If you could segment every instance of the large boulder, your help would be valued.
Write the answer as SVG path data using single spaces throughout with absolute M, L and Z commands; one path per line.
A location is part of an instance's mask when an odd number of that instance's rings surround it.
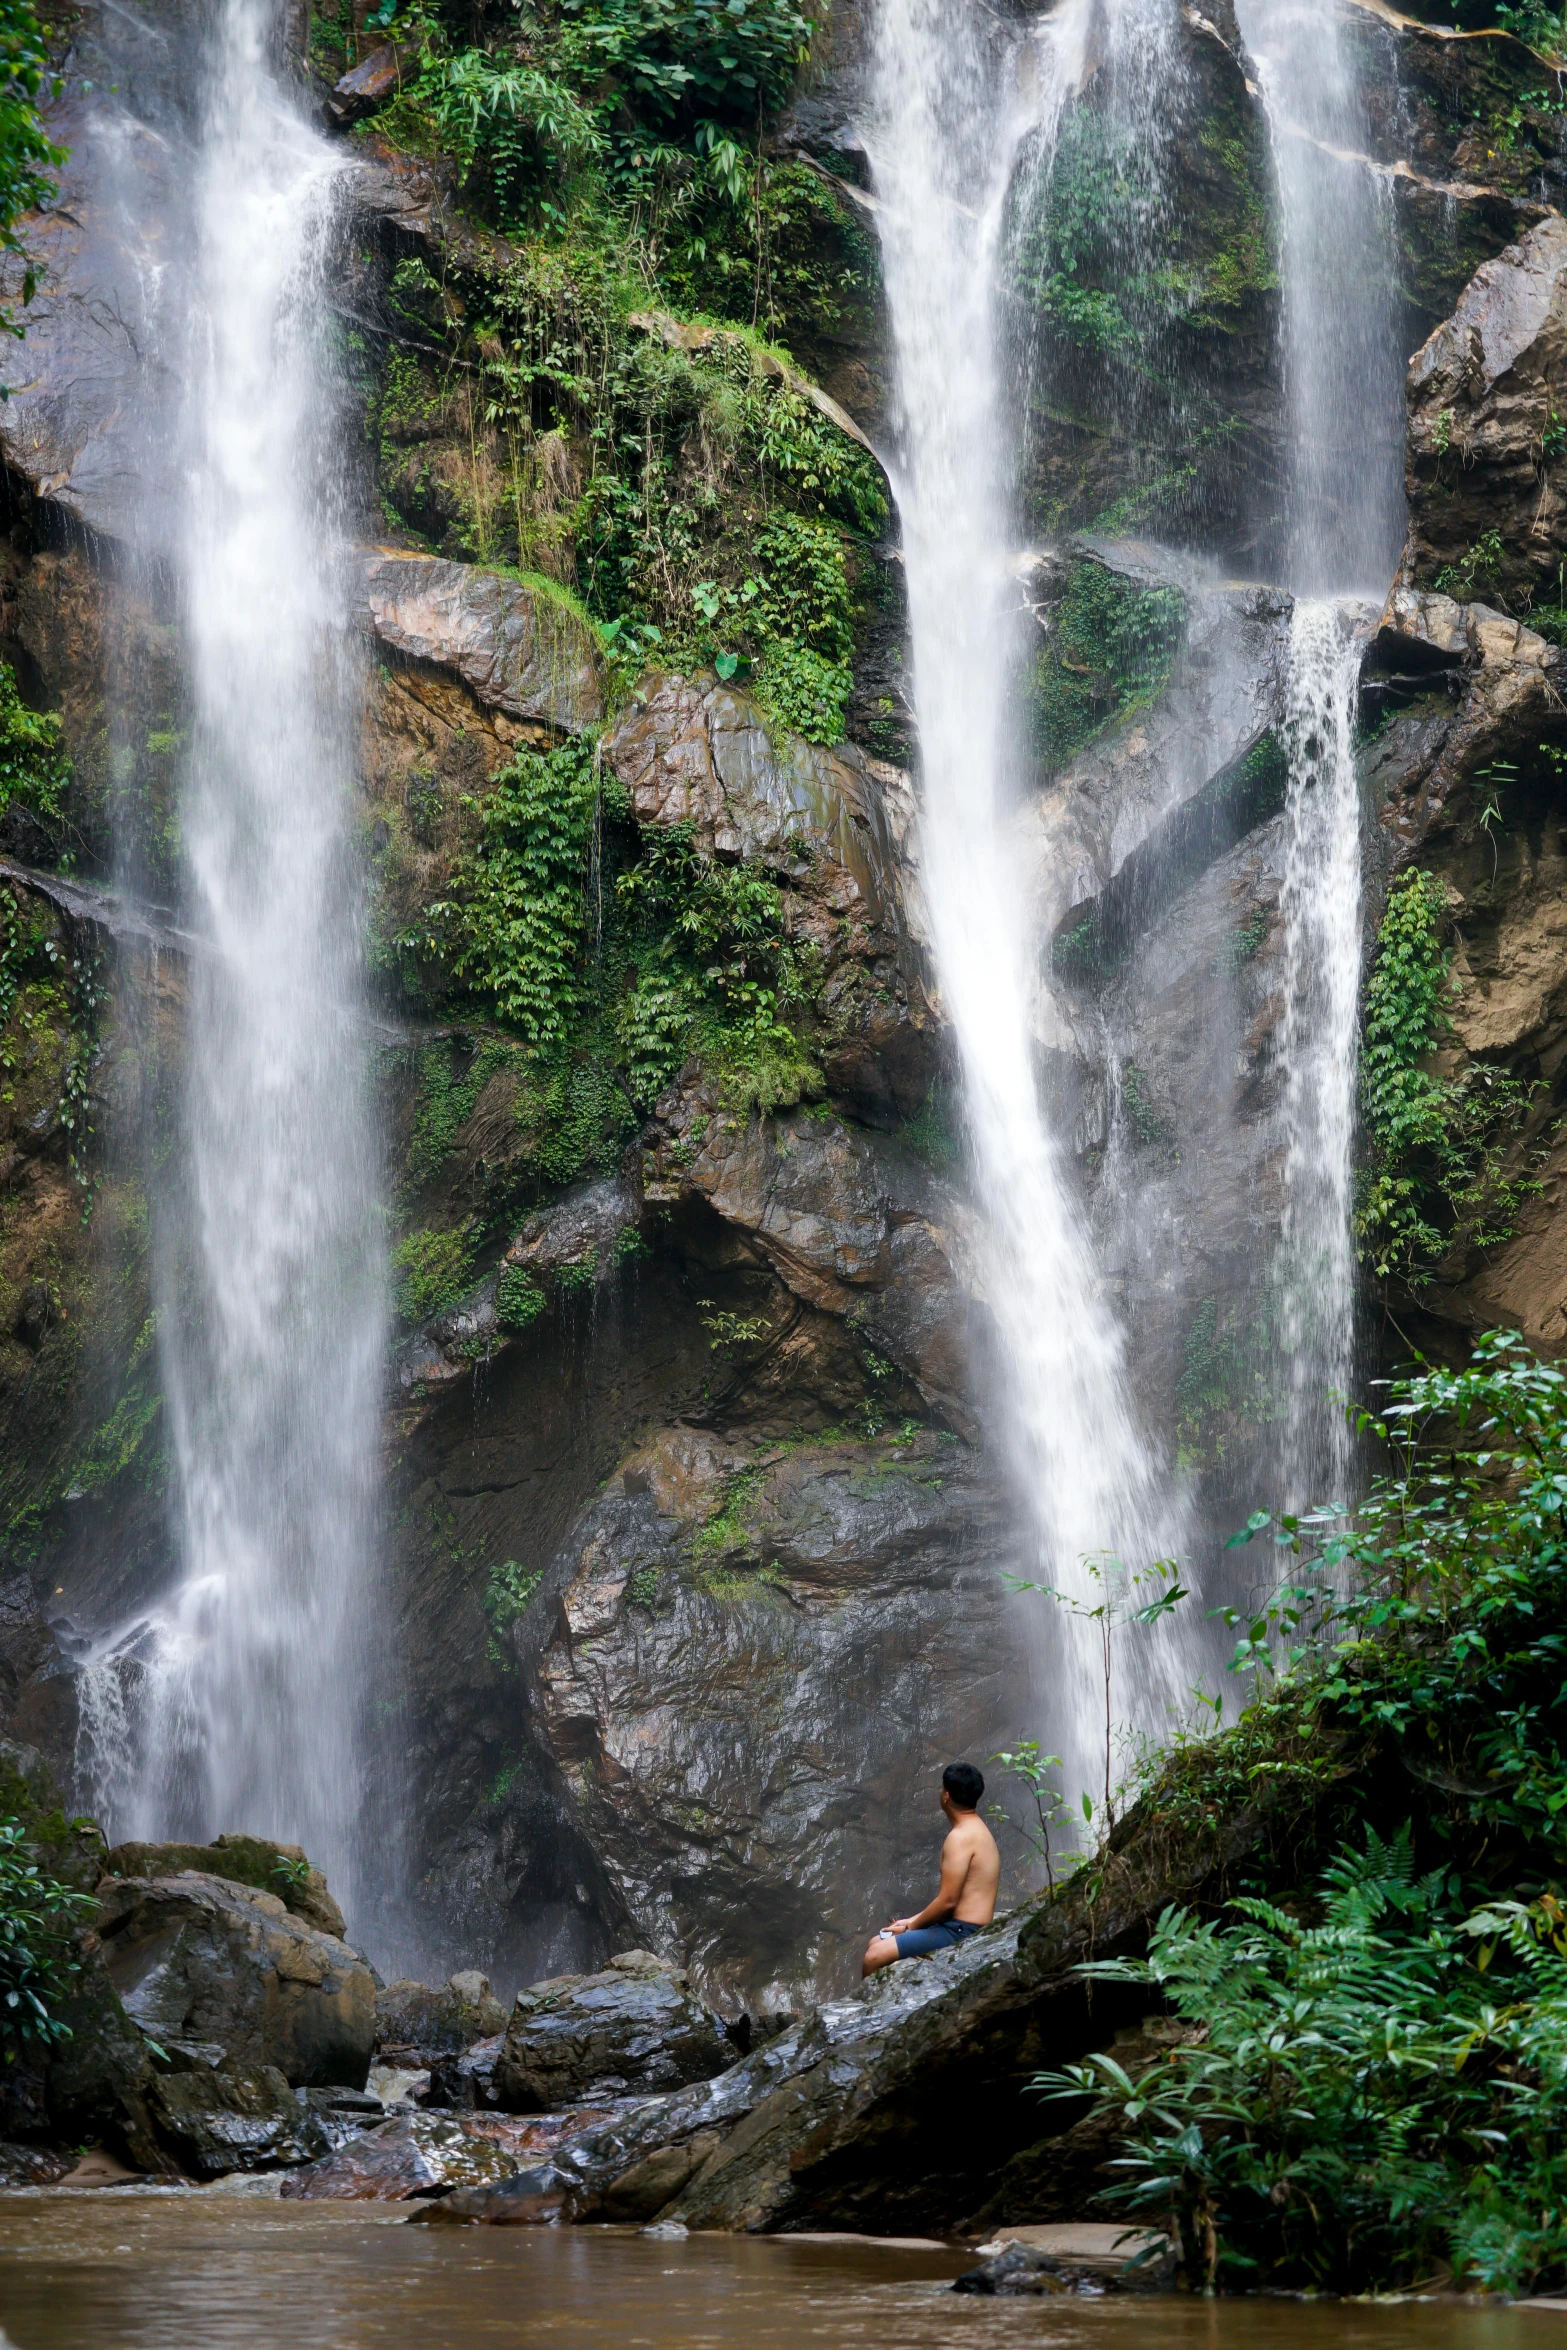
M 104 1857 L 103 1874 L 123 1878 L 162 1878 L 193 1872 L 219 1877 L 280 1898 L 290 1912 L 318 1931 L 342 1940 L 347 1932 L 342 1912 L 330 1893 L 324 1872 L 309 1865 L 300 1846 L 242 1834 L 224 1833 L 209 1845 L 171 1843 L 129 1842 L 111 1848 Z
M 1477 271 L 1449 317 L 1414 354 L 1408 372 L 1409 421 L 1406 470 L 1411 520 L 1404 568 L 1411 584 L 1516 599 L 1547 583 L 1554 589 L 1567 542 L 1567 393 L 1561 389 L 1567 360 L 1567 220 L 1552 214 Z
M 948 1434 L 896 1425 L 876 1437 L 790 1444 L 686 1426 L 650 1431 L 571 1529 L 532 1622 L 533 1719 L 546 1737 L 582 1823 L 647 1938 L 682 1950 L 707 1984 L 721 1986 L 754 2013 L 847 1983 L 877 1919 L 900 1909 L 933 1867 L 938 1832 L 930 1742 L 937 1734 L 952 1752 L 992 1752 L 1012 1717 L 1017 1606 L 1004 1577 L 1022 1569 L 999 1480 L 980 1454 Z
M 713 2077 L 733 2061 L 737 2053 L 720 2019 L 693 1994 L 685 1974 L 649 1952 L 619 1953 L 600 1974 L 562 1976 L 519 1992 L 495 2074 L 500 2104 L 514 2112 L 547 2112 L 592 2097 L 661 2092 Z
M 493 1995 L 487 1978 L 476 1971 L 454 1974 L 441 1989 L 410 1979 L 398 1979 L 376 1993 L 376 2051 L 381 2060 L 405 2063 L 412 2059 L 425 2066 L 440 2058 L 463 2054 L 480 2041 L 505 2031 L 508 2012 Z
M 100 1887 L 99 1935 L 110 1980 L 131 2020 L 152 2040 L 165 2047 L 218 2048 L 238 2072 L 272 2065 L 292 2085 L 337 2083 L 362 2089 L 368 2072 L 375 2034 L 375 1986 L 370 1970 L 339 1938 L 318 1932 L 290 1913 L 281 1899 L 203 1872 L 187 1871 L 166 1879 L 106 1878 Z
M 156 2074 L 150 2098 L 161 2136 L 174 2149 L 183 2170 L 203 2179 L 308 2162 L 329 2152 L 330 2140 L 321 2123 L 273 2064 L 231 2068 L 218 2061 L 223 2052 L 215 2047 L 203 2053 L 188 2048 L 175 2052 L 172 2069 Z
M 428 2210 L 430 2220 L 526 2225 L 621 2216 L 616 2203 L 645 2213 L 659 2183 L 687 2174 L 664 2209 L 693 2229 L 772 2231 L 861 2230 L 880 2234 L 966 2231 L 994 2196 L 1010 2162 L 1040 2131 L 1040 2106 L 1021 2092 L 1031 2071 L 1102 2048 L 1141 2012 L 1147 1992 L 1084 1984 L 1077 1970 L 1084 1959 L 1138 1951 L 1165 1903 L 1213 1900 L 1277 1814 L 1273 1834 L 1286 1833 L 1307 1796 L 1276 1782 L 1244 1806 L 1194 1805 L 1178 1827 L 1164 1809 L 1128 1814 L 1092 1867 L 1049 1900 L 1027 1905 L 951 1952 L 889 1968 L 846 1998 L 828 2002 L 715 2078 L 639 2104 L 561 2140 L 549 2157 L 497 2186 L 461 2189 Z

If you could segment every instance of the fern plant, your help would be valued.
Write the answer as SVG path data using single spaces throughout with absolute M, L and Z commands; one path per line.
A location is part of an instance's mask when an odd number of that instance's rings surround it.
M 1126 2135 L 1106 2201 L 1140 2218 L 1173 2219 L 1188 2277 L 1207 2288 L 1264 2285 L 1351 2292 L 1427 2280 L 1445 2270 L 1487 2287 L 1513 2289 L 1567 2272 L 1567 1969 L 1564 1913 L 1554 1899 L 1472 1906 L 1452 1870 L 1416 1872 L 1410 1829 L 1335 1857 L 1307 1917 L 1260 1898 L 1237 1899 L 1221 1922 L 1167 1909 L 1155 1927 L 1147 1957 L 1095 1962 L 1079 1971 L 1096 1981 L 1137 1984 L 1159 1994 L 1192 2033 L 1134 2082 L 1111 2055 L 1037 2076 L 1034 2086 L 1052 2099 L 1084 2099 L 1117 2117 Z

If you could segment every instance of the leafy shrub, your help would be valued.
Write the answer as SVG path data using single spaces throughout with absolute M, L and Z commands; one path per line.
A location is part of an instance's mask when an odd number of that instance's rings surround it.
M 71 1985 L 78 1968 L 76 1930 L 94 1906 L 90 1897 L 69 1889 L 47 1874 L 32 1856 L 24 1825 L 16 1816 L 0 1817 L 0 2039 L 15 2043 L 30 2040 L 47 2045 L 71 2036 L 56 2011 Z M 15 2044 L 5 2048 L 6 2062 L 15 2062 Z
M 479 844 L 457 869 L 453 898 L 428 908 L 429 936 L 421 942 L 446 952 L 453 974 L 493 1001 L 500 1016 L 536 1049 L 561 1046 L 584 996 L 579 968 L 584 920 L 584 889 L 597 793 L 591 747 L 573 742 L 548 755 L 524 751 L 492 778 L 491 793 L 483 803 Z
M 1223 1611 L 1239 1632 L 1234 1666 L 1257 1677 L 1257 1695 L 1233 1727 L 1149 1763 L 1142 1800 L 1144 1825 L 1210 1836 L 1216 1814 L 1287 1790 L 1286 1829 L 1264 1853 L 1267 1881 L 1215 1923 L 1167 1912 L 1146 1958 L 1088 1970 L 1160 1989 L 1192 2030 L 1186 2043 L 1134 2083 L 1104 2056 L 1048 2081 L 1053 2093 L 1087 2095 L 1129 2133 L 1114 2199 L 1143 2214 L 1175 2212 L 1193 2281 L 1363 2289 L 1410 2283 L 1449 2264 L 1468 2281 L 1510 2290 L 1567 2279 L 1567 1965 L 1567 1763 L 1561 1659 L 1567 1652 L 1567 1377 L 1509 1333 L 1490 1333 L 1464 1371 L 1424 1368 L 1390 1383 L 1387 1408 L 1366 1430 L 1394 1456 L 1358 1510 L 1252 1517 L 1236 1544 L 1270 1538 L 1284 1561 L 1279 1581 L 1252 1612 Z M 1360 1827 L 1312 1885 L 1296 1875 L 1313 1814 L 1331 1824 L 1382 1816 L 1382 1842 Z M 1423 1797 L 1412 1828 L 1387 1808 L 1412 1781 Z
M 496 1296 L 497 1315 L 502 1327 L 517 1331 L 526 1328 L 546 1310 L 547 1301 L 543 1291 L 527 1272 L 517 1267 L 508 1267 L 500 1274 Z
M 12 667 L 0 662 L 0 815 L 13 804 L 20 804 L 45 817 L 56 818 L 61 814 L 60 800 L 71 779 L 71 761 L 61 742 L 61 721 L 58 714 L 35 712 L 22 703 Z
M 1170 588 L 1142 588 L 1088 557 L 1075 562 L 1053 614 L 1052 632 L 1036 655 L 1030 682 L 1034 735 L 1040 755 L 1051 768 L 1064 764 L 1115 720 L 1150 702 L 1166 682 L 1184 639 L 1185 609 L 1179 592 Z
M 396 1306 L 400 1317 L 406 1324 L 415 1325 L 459 1302 L 469 1285 L 471 1270 L 471 1244 L 466 1229 L 442 1231 L 422 1230 L 411 1233 L 392 1249 L 391 1262 L 396 1281 Z
M 1296 2287 L 1348 2292 L 1426 2281 L 1447 2267 L 1483 2287 L 1513 2290 L 1567 2273 L 1567 1915 L 1557 1900 L 1472 1902 L 1447 1868 L 1416 1875 L 1410 1830 L 1340 1852 L 1325 1870 L 1310 1922 L 1262 1898 L 1232 1901 L 1225 1924 L 1167 1908 L 1154 1929 L 1147 1958 L 1097 1962 L 1080 1970 L 1094 1980 L 1137 1984 L 1163 1997 L 1192 2035 L 1134 2084 L 1111 2055 L 1036 2078 L 1035 2087 L 1115 2113 L 1128 2133 L 1108 2200 L 1134 2213 L 1175 2217 L 1187 2274 L 1204 2285 Z
M 45 93 L 58 95 L 61 85 L 51 78 L 46 37 L 30 0 L 0 0 L 0 248 L 20 255 L 26 251 L 14 225 L 20 216 L 43 205 L 55 193 L 52 175 L 66 161 L 66 151 L 49 140 L 38 117 L 38 101 Z M 35 275 L 30 264 L 24 271 L 20 293 L 24 305 L 32 299 Z M 0 315 L 5 331 L 18 336 L 24 331 L 21 322 L 9 315 Z
M 670 1081 L 693 1046 L 717 1068 L 735 1105 L 769 1112 L 821 1089 L 820 1073 L 790 1017 L 809 1008 L 812 974 L 806 952 L 789 944 L 779 888 L 770 875 L 755 865 L 724 866 L 697 853 L 689 824 L 646 833 L 642 859 L 617 879 L 617 896 L 636 927 L 634 982 L 618 1008 L 617 1025 L 637 1094 L 649 1101 Z
M 1453 1026 L 1447 1013 L 1452 957 L 1442 938 L 1447 915 L 1444 885 L 1432 874 L 1412 870 L 1393 885 L 1379 930 L 1376 954 L 1366 990 L 1361 1042 L 1360 1097 L 1366 1147 L 1355 1220 L 1360 1254 L 1382 1279 L 1394 1274 L 1416 1288 L 1429 1278 L 1458 1231 L 1482 1247 L 1507 1237 L 1532 1178 L 1505 1175 L 1506 1157 L 1527 1116 L 1532 1089 L 1493 1064 L 1473 1063 L 1457 1076 L 1438 1076 L 1426 1064 Z

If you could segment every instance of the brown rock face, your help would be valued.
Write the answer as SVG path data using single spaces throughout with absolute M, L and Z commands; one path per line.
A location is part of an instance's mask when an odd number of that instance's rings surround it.
M 391 99 L 401 87 L 405 75 L 417 69 L 419 50 L 411 45 L 386 44 L 375 49 L 338 80 L 326 101 L 324 111 L 331 126 L 345 128 L 364 118 Z
M 1461 576 L 1470 593 L 1518 595 L 1555 576 L 1567 544 L 1567 239 L 1567 222 L 1553 214 L 1477 272 L 1451 315 L 1415 354 L 1408 372 L 1409 423 L 1406 478 L 1410 502 L 1410 534 L 1404 567 L 1411 581 L 1427 587 L 1449 584 L 1443 574 Z
M 366 567 L 366 598 L 372 629 L 382 643 L 408 658 L 456 672 L 484 708 L 499 710 L 516 720 L 537 720 L 562 733 L 577 733 L 603 715 L 603 688 L 592 635 L 567 606 L 498 573 L 435 558 L 386 552 L 370 557 Z
M 165 1879 L 108 1878 L 101 1886 L 99 1931 L 108 1975 L 130 2018 L 152 2039 L 224 2051 L 231 2066 L 241 2070 L 273 2066 L 293 2085 L 340 2084 L 362 2089 L 367 2075 L 375 2031 L 374 1981 L 367 1966 L 340 1939 L 316 1931 L 289 1913 L 280 1899 L 208 1874 L 188 1872 Z

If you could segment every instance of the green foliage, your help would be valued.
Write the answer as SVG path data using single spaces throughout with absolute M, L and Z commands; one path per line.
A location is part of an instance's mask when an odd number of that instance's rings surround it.
M 1482 535 L 1455 564 L 1444 566 L 1437 574 L 1433 583 L 1436 591 L 1466 602 L 1489 596 L 1500 601 L 1501 584 L 1507 558 L 1500 532 L 1494 529 Z
M 1065 764 L 1111 723 L 1153 700 L 1167 680 L 1184 639 L 1185 611 L 1181 595 L 1172 588 L 1142 588 L 1086 556 L 1073 564 L 1064 592 L 1054 608 L 1051 632 L 1035 657 L 1029 686 L 1035 741 L 1042 760 L 1053 769 Z
M 71 2036 L 56 2010 L 72 1986 L 79 1965 L 76 1934 L 94 1905 L 90 1897 L 67 1888 L 45 1872 L 34 1857 L 24 1823 L 15 1816 L 0 1818 L 0 2037 L 8 2064 L 15 2061 L 19 2044 L 29 2040 L 47 2045 Z
M 1228 1613 L 1241 1632 L 1235 1660 L 1239 1670 L 1289 1673 L 1306 1709 L 1357 1731 L 1411 1741 L 1442 1783 L 1456 1784 L 1476 1819 L 1534 1842 L 1556 1867 L 1567 1863 L 1567 1754 L 1560 1745 L 1567 1621 L 1567 1381 L 1509 1332 L 1483 1337 L 1464 1372 L 1429 1369 L 1392 1382 L 1384 1414 L 1366 1426 L 1399 1454 L 1397 1470 L 1377 1478 L 1351 1522 L 1337 1509 L 1277 1519 L 1257 1512 L 1237 1543 L 1268 1534 L 1298 1568 L 1250 1618 Z
M 1254 1677 L 1257 1695 L 1233 1727 L 1149 1763 L 1139 1812 L 1143 1832 L 1211 1835 L 1219 1820 L 1271 1793 L 1284 1823 L 1266 1854 L 1267 1880 L 1215 1922 L 1167 1911 L 1145 1960 L 1090 1967 L 1089 1974 L 1158 1989 L 1189 2028 L 1183 2043 L 1135 2083 L 1107 2056 L 1049 2080 L 1054 2094 L 1086 2097 L 1127 2129 L 1113 2201 L 1150 2216 L 1174 2209 L 1193 2282 L 1364 2291 L 1456 2276 L 1489 2289 L 1555 2288 L 1567 2275 L 1567 2180 L 1562 2171 L 1567 2088 L 1567 1750 L 1567 1376 L 1500 1331 L 1484 1337 L 1465 1371 L 1423 1368 L 1390 1383 L 1385 1411 L 1362 1426 L 1392 1457 L 1351 1519 L 1341 1508 L 1250 1520 L 1235 1544 L 1270 1540 L 1282 1572 L 1254 1611 L 1223 1611 L 1238 1633 L 1235 1668 Z M 1325 1824 L 1357 1822 L 1314 1885 L 1299 1873 L 1313 1812 Z M 1401 1828 L 1411 1784 L 1419 1794 L 1414 1828 Z
M 821 1089 L 822 1079 L 797 1021 L 809 1010 L 814 974 L 809 953 L 789 941 L 779 885 L 763 868 L 750 864 L 724 866 L 697 853 L 688 824 L 645 833 L 642 858 L 618 877 L 615 894 L 630 923 L 633 981 L 617 1009 L 617 1026 L 635 1096 L 649 1103 L 676 1073 L 692 1048 L 720 1074 L 732 1105 L 769 1114 Z
M 695 125 L 699 133 L 720 121 L 749 129 L 760 114 L 781 106 L 810 47 L 812 21 L 789 0 L 562 0 L 572 35 L 571 56 L 586 80 L 608 76 L 643 119 L 678 133 L 683 126 Z
M 1457 1234 L 1481 1247 L 1509 1237 L 1522 1199 L 1537 1186 L 1531 1176 L 1506 1174 L 1507 1157 L 1527 1117 L 1532 1089 L 1493 1064 L 1471 1062 L 1457 1077 L 1435 1074 L 1428 1062 L 1452 1029 L 1447 1012 L 1451 957 L 1442 937 L 1447 907 L 1443 883 L 1431 874 L 1411 870 L 1390 890 L 1364 1001 L 1359 1093 L 1366 1146 L 1356 1216 L 1359 1251 L 1381 1279 L 1394 1275 L 1416 1288 L 1428 1279 Z
M 447 1231 L 417 1230 L 408 1235 L 391 1251 L 391 1262 L 396 1281 L 396 1307 L 401 1321 L 414 1326 L 460 1301 L 471 1281 L 471 1237 L 466 1227 Z
M 29 0 L 0 0 L 0 248 L 25 257 L 25 246 L 15 227 L 20 216 L 44 204 L 55 192 L 52 174 L 65 162 L 65 150 L 48 139 L 37 113 L 40 96 L 57 95 L 62 85 L 51 77 L 44 31 Z M 31 301 L 35 288 L 34 267 L 28 262 L 22 278 L 21 299 L 24 306 Z M 25 331 L 19 320 L 0 312 L 0 323 L 9 334 L 19 336 Z
M 761 1501 L 767 1474 L 765 1467 L 755 1466 L 732 1472 L 727 1482 L 724 1501 L 692 1538 L 689 1550 L 693 1561 L 711 1560 L 723 1555 L 749 1551 L 752 1545 L 751 1520 Z
M 71 759 L 61 743 L 61 721 L 58 714 L 34 712 L 21 702 L 13 668 L 0 662 L 0 816 L 14 803 L 53 820 L 61 815 L 61 797 L 71 781 Z
M 526 1567 L 514 1560 L 507 1560 L 492 1567 L 488 1576 L 482 1604 L 497 1632 L 504 1632 L 524 1613 L 542 1579 L 542 1569 Z
M 586 876 L 598 798 L 591 745 L 574 742 L 548 754 L 523 752 L 495 775 L 482 806 L 480 841 L 455 874 L 453 898 L 428 909 L 429 938 L 407 942 L 445 948 L 451 970 L 537 1050 L 561 1047 L 584 998 L 580 969 Z
M 519 1267 L 509 1267 L 501 1272 L 497 1286 L 496 1300 L 497 1318 L 504 1329 L 519 1331 L 528 1327 L 546 1311 L 547 1300 L 543 1291 L 529 1273 Z
M 1339 1852 L 1324 1872 L 1310 1921 L 1261 1898 L 1233 1901 L 1226 1924 L 1167 1909 L 1154 1929 L 1147 1958 L 1100 1962 L 1080 1970 L 1094 1980 L 1138 1984 L 1163 1997 L 1193 2036 L 1134 2084 L 1110 2055 L 1035 2079 L 1053 2097 L 1089 2096 L 1126 2127 L 1120 2182 L 1105 2198 L 1134 2214 L 1175 2215 L 1187 2274 L 1207 2287 L 1255 2285 L 1353 2292 L 1427 2281 L 1447 2268 L 1485 2289 L 1516 2290 L 1567 2274 L 1567 1964 L 1567 1916 L 1555 1898 L 1473 1904 L 1449 1869 L 1416 1874 L 1410 1831 Z

